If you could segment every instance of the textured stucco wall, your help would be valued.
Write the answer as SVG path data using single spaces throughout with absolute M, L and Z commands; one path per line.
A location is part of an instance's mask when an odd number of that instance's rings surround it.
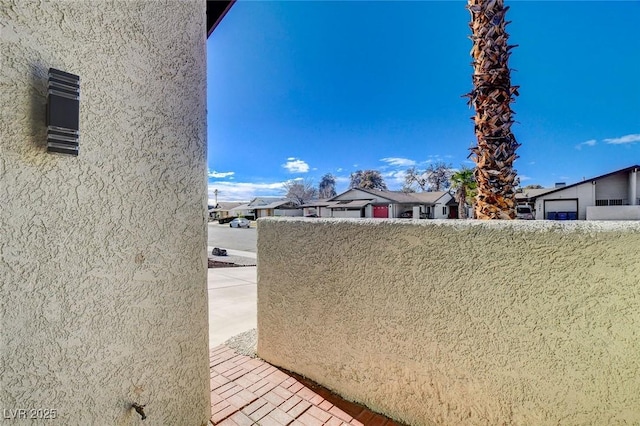
M 640 276 L 640 223 L 516 221 L 511 222 L 364 220 L 319 219 L 314 221 L 267 219 L 258 222 L 258 354 L 268 361 L 304 375 L 388 415 L 414 425 L 447 424 L 511 424 L 544 425 L 569 424 L 640 424 L 640 288 L 637 281 Z
M 0 409 L 56 409 L 59 424 L 106 425 L 139 424 L 140 418 L 130 407 L 132 402 L 146 404 L 147 424 L 178 425 L 205 425 L 209 416 L 209 395 L 206 287 L 206 120 L 205 1 L 10 1 L 0 1 L 1 64 L 0 69 L 0 203 L 0 292 L 1 358 Z M 81 77 L 80 154 L 77 158 L 46 154 L 45 114 L 47 75 L 49 66 L 77 74 Z

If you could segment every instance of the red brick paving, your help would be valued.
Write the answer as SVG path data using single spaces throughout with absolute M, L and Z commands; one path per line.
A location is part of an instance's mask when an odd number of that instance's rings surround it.
M 285 426 L 401 426 L 401 424 L 369 410 L 365 407 L 342 399 L 328 390 L 296 374 L 283 371 L 263 361 L 238 354 L 230 348 L 222 345 L 213 349 L 210 354 L 211 391 L 212 416 L 210 420 L 211 425 L 232 426 Z

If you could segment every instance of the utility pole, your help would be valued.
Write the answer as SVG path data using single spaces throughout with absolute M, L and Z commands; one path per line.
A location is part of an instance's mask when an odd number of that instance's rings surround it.
M 218 203 L 217 199 L 218 193 L 219 192 L 216 188 L 214 191 L 215 203 L 215 204 L 214 208 L 218 208 Z

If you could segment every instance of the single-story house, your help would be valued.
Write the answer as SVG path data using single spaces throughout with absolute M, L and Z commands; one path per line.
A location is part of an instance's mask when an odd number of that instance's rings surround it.
M 536 219 L 565 220 L 640 220 L 640 200 L 638 192 L 640 165 L 634 165 L 610 173 L 551 190 L 535 198 Z
M 328 200 L 323 208 L 330 213 L 329 217 L 357 218 L 363 217 L 374 218 L 392 218 L 407 217 L 440 219 L 453 217 L 457 218 L 457 204 L 449 192 L 436 192 L 406 193 L 398 191 L 376 190 L 357 188 L 352 188 Z
M 254 215 L 253 208 L 249 207 L 249 203 L 245 203 L 237 206 L 231 209 L 230 210 L 230 215 L 236 217 L 241 217 L 252 218 Z
M 331 212 L 328 208 L 329 203 L 328 199 L 317 199 L 315 200 L 311 200 L 299 206 L 302 210 L 302 215 L 306 217 L 331 217 Z
M 411 193 L 412 196 L 422 202 L 425 207 L 425 213 L 427 214 L 427 218 L 438 219 L 458 219 L 458 204 L 452 193 L 444 191 L 433 192 L 429 192 Z
M 231 210 L 241 205 L 243 203 L 237 202 L 220 202 L 213 206 L 209 206 L 208 212 L 211 219 L 219 219 L 234 216 Z
M 554 190 L 558 188 L 559 186 L 555 188 L 543 188 L 527 189 L 523 189 L 522 192 L 518 192 L 515 197 L 517 204 L 521 205 L 525 204 L 530 206 L 535 211 L 535 199 L 539 196 Z
M 292 200 L 287 198 L 267 197 L 256 197 L 248 204 L 248 208 L 254 211 L 256 220 L 261 217 L 276 216 L 302 216 L 302 210 L 297 203 Z

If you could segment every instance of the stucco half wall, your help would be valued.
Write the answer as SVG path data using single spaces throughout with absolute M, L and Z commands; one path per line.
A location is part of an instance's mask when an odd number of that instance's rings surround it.
M 3 419 L 12 424 L 103 425 L 141 424 L 141 417 L 132 408 L 133 403 L 145 405 L 146 425 L 207 425 L 210 413 L 206 273 L 206 100 L 205 1 L 43 1 L 1 0 L 0 133 L 0 403 Z M 49 67 L 80 75 L 80 153 L 77 158 L 46 153 L 45 110 Z
M 269 219 L 258 221 L 258 354 L 265 360 L 308 377 L 353 400 L 411 425 L 454 424 L 525 424 L 534 425 L 579 424 L 635 424 L 640 422 L 640 285 L 640 222 L 582 222 L 512 221 L 508 222 L 315 219 Z

